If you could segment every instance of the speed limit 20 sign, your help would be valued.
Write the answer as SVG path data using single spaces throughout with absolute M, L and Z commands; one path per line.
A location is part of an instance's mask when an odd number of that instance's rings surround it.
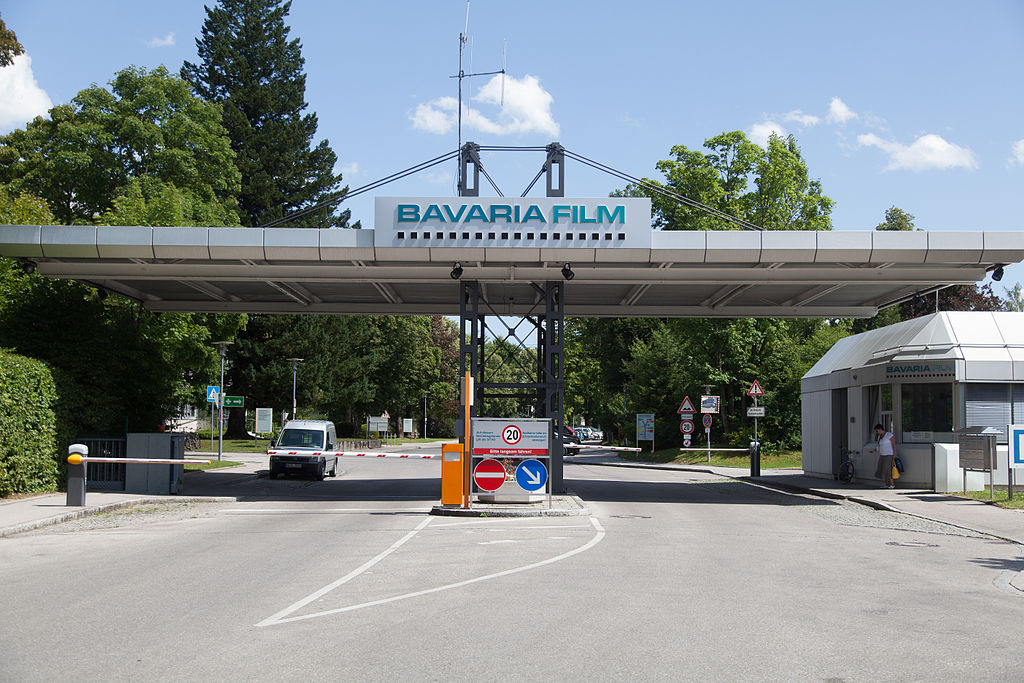
M 518 426 L 513 424 L 505 427 L 502 432 L 502 439 L 504 443 L 510 446 L 515 446 L 522 440 L 522 430 Z

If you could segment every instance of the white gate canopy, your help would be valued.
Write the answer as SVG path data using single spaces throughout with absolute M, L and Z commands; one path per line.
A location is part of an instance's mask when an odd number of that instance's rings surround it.
M 532 283 L 562 279 L 567 263 L 574 274 L 563 295 L 566 316 L 668 317 L 868 317 L 887 305 L 952 284 L 974 284 L 995 268 L 1024 260 L 1024 237 L 1018 232 L 969 231 L 915 232 L 847 231 L 650 231 L 650 236 L 612 245 L 602 232 L 554 234 L 409 232 L 364 229 L 32 226 L 0 226 L 0 254 L 34 263 L 41 275 L 78 280 L 140 301 L 150 310 L 166 312 L 215 312 L 459 315 L 459 289 L 451 274 L 456 263 L 462 267 L 461 279 L 480 281 L 485 297 L 500 314 L 528 314 L 540 295 Z

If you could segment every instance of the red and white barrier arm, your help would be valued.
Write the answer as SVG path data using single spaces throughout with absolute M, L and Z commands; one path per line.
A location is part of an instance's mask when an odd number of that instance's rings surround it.
M 314 456 L 361 457 L 394 458 L 415 459 L 440 459 L 442 454 L 416 454 L 381 452 L 350 452 L 328 451 L 296 451 L 270 450 L 267 455 L 301 455 Z
M 637 447 L 604 446 L 602 445 L 582 445 L 569 446 L 573 448 L 586 449 L 595 449 L 621 451 L 636 452 L 640 452 L 644 449 Z
M 180 459 L 158 459 L 120 458 L 100 457 L 80 456 L 74 454 L 68 457 L 68 462 L 74 465 L 91 462 L 114 463 L 153 464 L 170 464 L 174 465 L 183 464 L 209 464 L 210 460 Z

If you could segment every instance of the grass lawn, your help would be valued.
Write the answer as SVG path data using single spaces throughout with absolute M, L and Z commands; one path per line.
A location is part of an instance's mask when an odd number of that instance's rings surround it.
M 190 471 L 209 470 L 236 466 L 242 463 L 224 460 L 213 460 L 208 464 L 185 464 L 184 467 L 185 471 Z
M 270 442 L 269 440 L 263 439 L 256 441 L 252 439 L 224 439 L 223 444 L 223 452 L 230 452 L 255 453 L 265 453 Z M 218 452 L 218 440 L 201 439 L 197 452 L 210 452 L 214 453 Z
M 994 498 L 990 501 L 989 492 L 987 489 L 983 491 L 970 491 L 965 494 L 961 492 L 950 493 L 949 495 L 961 496 L 985 502 L 991 502 L 996 505 L 1003 508 L 1018 509 L 1024 509 L 1024 486 L 1014 486 L 1014 501 L 1008 500 L 1007 492 L 1005 489 L 1001 490 L 997 488 L 994 492 Z
M 748 453 L 723 453 L 712 451 L 710 462 L 708 460 L 707 453 L 694 451 L 680 452 L 678 447 L 657 450 L 652 454 L 649 450 L 640 453 L 624 452 L 620 453 L 621 457 L 626 460 L 645 462 L 720 466 L 729 467 L 749 468 L 750 462 Z M 786 468 L 802 468 L 801 451 L 786 451 L 776 455 L 761 455 L 761 469 Z

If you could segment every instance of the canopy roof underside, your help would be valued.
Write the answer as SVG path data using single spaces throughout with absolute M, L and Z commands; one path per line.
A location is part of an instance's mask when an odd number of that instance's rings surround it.
M 1017 232 L 733 231 L 712 232 L 652 231 L 650 249 L 604 247 L 599 243 L 560 247 L 498 244 L 374 246 L 374 230 L 283 228 L 236 228 L 0 226 L 0 254 L 34 262 L 41 275 L 78 280 L 139 300 L 152 311 L 181 312 L 459 314 L 459 289 L 450 272 L 457 261 L 463 267 L 462 279 L 478 281 L 495 314 L 534 315 L 542 293 L 532 284 L 562 279 L 561 268 L 569 263 L 575 276 L 565 287 L 565 315 L 592 317 L 870 317 L 880 307 L 951 284 L 974 284 L 994 268 L 1024 260 L 1024 236 Z

